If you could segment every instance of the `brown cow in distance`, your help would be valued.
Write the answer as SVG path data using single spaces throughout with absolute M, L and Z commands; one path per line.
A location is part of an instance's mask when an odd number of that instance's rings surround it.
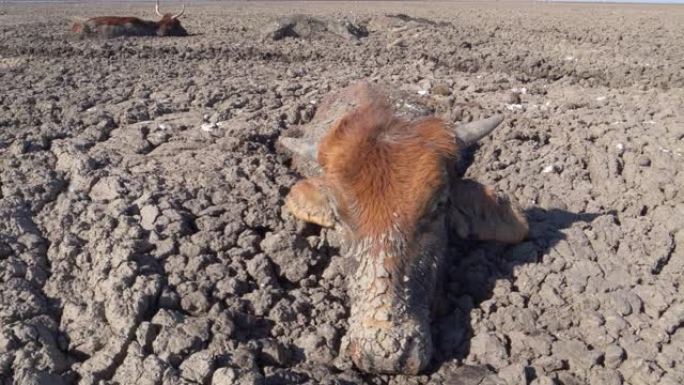
M 447 241 L 450 236 L 487 241 L 518 243 L 528 235 L 528 223 L 517 206 L 491 189 L 474 181 L 457 178 L 455 170 L 460 151 L 490 133 L 504 118 L 499 115 L 453 128 L 435 117 L 415 116 L 415 105 L 389 97 L 383 91 L 366 83 L 359 83 L 341 91 L 323 101 L 314 118 L 300 138 L 281 138 L 280 144 L 294 154 L 294 165 L 310 176 L 294 185 L 286 198 L 285 205 L 296 218 L 328 227 L 335 227 L 342 232 L 343 252 L 356 259 L 358 266 L 349 283 L 351 310 L 348 333 L 341 346 L 358 368 L 367 372 L 417 374 L 428 364 L 432 355 L 432 341 L 430 328 L 431 304 Z
M 179 19 L 183 14 L 185 10 L 185 4 L 180 13 L 174 15 L 167 13 L 162 15 L 159 10 L 159 2 L 157 0 L 155 8 L 155 12 L 163 19 L 157 22 L 144 20 L 134 17 L 106 16 L 90 18 L 84 22 L 76 22 L 72 27 L 72 31 L 84 37 L 91 36 L 95 36 L 109 38 L 124 36 L 188 36 L 187 32 L 182 26 Z

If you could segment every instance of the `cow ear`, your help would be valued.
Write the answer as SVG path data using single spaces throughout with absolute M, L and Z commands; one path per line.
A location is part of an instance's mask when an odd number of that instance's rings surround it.
M 335 223 L 335 215 L 328 196 L 324 188 L 324 184 L 321 178 L 309 178 L 298 182 L 292 187 L 285 200 L 285 206 L 296 218 L 325 227 L 333 227 Z
M 460 180 L 452 185 L 451 197 L 452 203 L 450 217 L 452 227 L 458 236 L 465 239 L 474 238 L 480 240 L 510 243 L 519 243 L 527 237 L 529 228 L 526 218 L 518 207 L 506 197 L 496 193 L 490 188 L 471 180 Z

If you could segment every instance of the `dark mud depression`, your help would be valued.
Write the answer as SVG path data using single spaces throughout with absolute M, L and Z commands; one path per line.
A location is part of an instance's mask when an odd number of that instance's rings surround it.
M 684 384 L 684 115 L 684 8 L 675 6 L 580 5 L 564 4 L 380 3 L 356 5 L 327 3 L 242 3 L 190 4 L 181 22 L 192 36 L 181 38 L 76 39 L 68 32 L 73 19 L 101 15 L 129 15 L 155 19 L 153 6 L 0 5 L 0 384 L 537 384 Z M 364 374 L 355 370 L 339 351 L 350 313 L 346 285 L 351 261 L 341 257 L 336 233 L 297 221 L 281 207 L 290 186 L 299 178 L 277 141 L 280 135 L 311 120 L 323 95 L 362 79 L 381 81 L 437 100 L 436 112 L 452 123 L 504 112 L 507 120 L 465 158 L 464 174 L 508 193 L 524 207 L 531 226 L 530 240 L 515 246 L 452 241 L 445 278 L 432 328 L 436 352 L 425 374 L 415 377 Z M 278 40 L 279 16 L 296 13 L 312 14 L 315 22 L 288 30 Z

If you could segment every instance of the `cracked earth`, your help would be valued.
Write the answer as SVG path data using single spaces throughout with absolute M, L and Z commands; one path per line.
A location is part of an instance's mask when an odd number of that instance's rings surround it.
M 1 5 L 0 20 L 0 385 L 136 384 L 536 384 L 684 384 L 684 66 L 684 8 L 674 7 L 441 3 L 432 5 L 382 2 L 360 5 L 296 3 L 192 3 L 181 21 L 192 37 L 76 40 L 68 31 L 73 18 L 124 13 L 154 19 L 154 9 L 147 6 L 45 5 Z M 347 328 L 350 261 L 341 256 L 336 233 L 297 221 L 281 207 L 290 186 L 299 178 L 276 142 L 280 135 L 311 120 L 323 95 L 361 79 L 381 81 L 437 100 L 439 115 L 455 122 L 502 111 L 507 116 L 502 126 L 465 157 L 464 174 L 508 193 L 524 207 L 531 226 L 530 239 L 516 246 L 454 241 L 450 244 L 444 288 L 432 326 L 436 352 L 426 372 L 416 377 L 363 374 L 354 369 L 338 349 Z M 275 39 L 279 16 L 304 12 L 338 27 L 341 19 L 368 32 L 357 38 L 352 29 L 328 28 Z

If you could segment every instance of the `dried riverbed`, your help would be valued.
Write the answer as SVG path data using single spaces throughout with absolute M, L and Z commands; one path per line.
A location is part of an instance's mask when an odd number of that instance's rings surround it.
M 684 66 L 684 8 L 675 6 L 577 5 L 560 4 L 378 3 L 351 6 L 327 3 L 220 3 L 189 6 L 183 21 L 190 38 L 79 40 L 67 33 L 74 17 L 126 13 L 154 18 L 153 9 L 141 6 L 3 5 L 0 9 L 0 247 L 0 384 L 540 384 L 684 384 Z M 439 114 L 453 121 L 504 111 L 506 123 L 469 156 L 466 175 L 505 190 L 525 207 L 531 224 L 530 240 L 514 247 L 456 242 L 450 247 L 446 286 L 433 327 L 437 351 L 427 373 L 417 377 L 368 375 L 355 371 L 338 351 L 350 307 L 344 286 L 350 262 L 340 256 L 335 234 L 297 221 L 281 210 L 283 198 L 297 178 L 286 155 L 279 152 L 275 142 L 284 130 L 309 121 L 323 95 L 359 79 L 375 79 L 439 99 Z M 367 35 L 358 38 L 334 27 L 299 38 L 273 39 L 274 20 L 288 13 L 305 13 L 366 28 Z M 400 12 L 411 17 L 387 17 Z

